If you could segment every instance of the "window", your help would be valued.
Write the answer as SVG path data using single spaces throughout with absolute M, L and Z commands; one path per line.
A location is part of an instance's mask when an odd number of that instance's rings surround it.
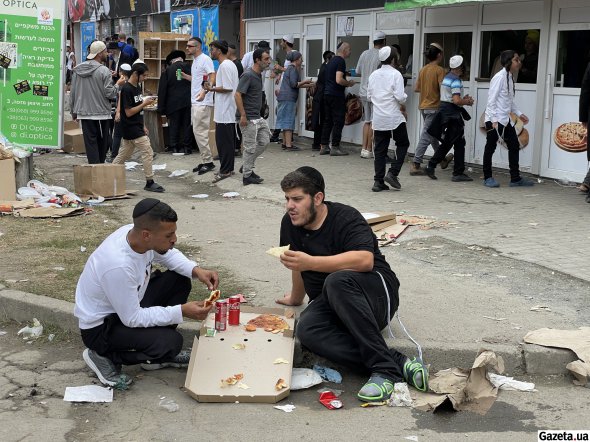
M 316 40 L 307 40 L 306 54 L 308 54 L 304 60 L 306 68 L 306 77 L 317 77 L 319 73 L 319 70 L 323 61 L 322 55 L 323 53 L 323 40 L 320 39 Z
M 283 67 L 286 59 L 286 51 L 281 48 L 282 39 L 274 39 L 274 60 Z M 300 38 L 294 38 L 294 42 L 293 49 L 301 52 L 300 43 Z
M 346 42 L 350 44 L 351 48 L 351 53 L 350 57 L 346 61 L 347 69 L 356 67 L 359 59 L 362 52 L 369 48 L 369 36 L 348 36 L 346 37 L 339 37 L 337 42 L 337 46 L 341 41 Z M 336 48 L 332 49 L 332 51 L 336 53 Z
M 411 78 L 412 71 L 414 63 L 413 50 L 414 37 L 411 33 L 407 35 L 386 35 L 386 44 L 390 46 L 395 45 L 401 50 L 400 57 L 400 69 L 405 78 Z
M 538 57 L 538 50 L 540 35 L 540 30 L 533 29 L 529 30 L 520 30 L 488 31 L 482 32 L 482 46 L 479 73 L 480 80 L 488 80 L 493 77 L 496 73 L 502 69 L 500 62 L 500 54 L 505 50 L 511 49 L 516 51 L 520 56 L 522 63 L 521 71 L 515 77 L 516 83 L 526 83 L 535 84 L 537 81 Z
M 472 33 L 468 32 L 464 32 L 460 33 L 436 33 L 426 34 L 425 39 L 426 44 L 435 43 L 440 43 L 443 47 L 443 53 L 444 57 L 441 66 L 448 69 L 449 59 L 455 55 L 459 55 L 463 56 L 465 68 L 463 76 L 464 79 L 469 79 L 471 70 Z
M 584 73 L 590 59 L 590 31 L 585 30 L 583 31 L 559 31 L 556 70 L 554 83 L 556 87 L 580 88 Z

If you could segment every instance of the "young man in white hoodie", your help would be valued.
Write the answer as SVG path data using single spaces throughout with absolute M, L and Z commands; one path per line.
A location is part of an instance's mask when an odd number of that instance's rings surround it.
M 526 125 L 529 121 L 528 117 L 518 110 L 514 102 L 515 94 L 515 84 L 513 76 L 519 72 L 521 65 L 521 61 L 517 51 L 507 50 L 501 53 L 500 59 L 503 69 L 496 73 L 490 82 L 490 86 L 485 114 L 485 126 L 487 133 L 487 138 L 483 158 L 484 186 L 494 188 L 501 186 L 492 175 L 492 157 L 500 138 L 507 144 L 510 174 L 510 187 L 534 186 L 534 182 L 521 176 L 519 169 L 519 159 L 520 145 L 510 113 L 515 113 L 522 121 Z

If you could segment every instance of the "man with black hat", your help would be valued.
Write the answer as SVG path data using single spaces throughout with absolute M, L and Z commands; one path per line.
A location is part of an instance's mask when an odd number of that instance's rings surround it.
M 191 81 L 184 78 L 191 76 L 191 68 L 185 63 L 186 55 L 184 51 L 174 50 L 166 56 L 166 65 L 168 66 L 161 76 L 158 88 L 158 112 L 166 116 L 169 124 L 169 146 L 172 151 L 176 153 L 183 152 L 187 155 L 191 153 L 192 138 L 191 125 Z
M 307 294 L 310 300 L 297 325 L 296 334 L 301 344 L 320 356 L 361 371 L 372 376 L 357 394 L 358 398 L 367 402 L 387 400 L 392 395 L 394 383 L 405 381 L 422 391 L 427 391 L 428 373 L 421 361 L 411 360 L 396 350 L 388 348 L 381 332 L 389 323 L 399 305 L 399 281 L 381 253 L 375 236 L 363 216 L 354 208 L 338 203 L 325 201 L 325 184 L 321 173 L 312 167 L 304 166 L 285 176 L 280 185 L 285 194 L 287 212 L 281 222 L 280 245 L 291 247 L 280 256 L 281 263 L 292 272 L 292 290 L 276 302 L 283 305 L 299 306 Z
M 216 289 L 219 283 L 217 272 L 200 268 L 196 262 L 190 260 L 174 247 L 176 242 L 177 214 L 169 205 L 156 199 L 148 198 L 138 202 L 133 211 L 133 223 L 121 227 L 109 236 L 90 256 L 79 279 L 76 290 L 74 315 L 78 318 L 82 339 L 87 348 L 83 353 L 84 360 L 104 385 L 121 386 L 130 384 L 133 380 L 121 371 L 121 365 L 142 364 L 142 369 L 151 370 L 168 367 L 187 367 L 191 355 L 181 351 L 183 342 L 182 335 L 174 329 L 186 317 L 198 320 L 204 320 L 212 307 L 205 307 L 203 301 L 187 301 L 191 288 L 191 279 L 197 279 L 206 285 L 209 290 Z M 166 266 L 170 270 L 152 272 L 152 263 Z

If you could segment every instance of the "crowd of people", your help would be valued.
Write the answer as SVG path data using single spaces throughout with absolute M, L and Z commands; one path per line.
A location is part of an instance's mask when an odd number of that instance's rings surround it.
M 284 151 L 297 151 L 301 148 L 293 144 L 293 134 L 296 130 L 297 103 L 300 89 L 313 88 L 313 101 L 311 123 L 314 134 L 312 149 L 319 151 L 319 155 L 344 156 L 350 154 L 340 146 L 346 113 L 346 89 L 355 85 L 346 63 L 351 54 L 350 43 L 339 41 L 335 52 L 325 51 L 316 82 L 302 77 L 303 54 L 294 48 L 294 37 L 289 34 L 282 37 L 281 47 L 286 56 L 284 63 L 272 62 L 269 42 L 261 41 L 239 60 L 235 46 L 222 40 L 213 41 L 205 54 L 202 40 L 196 36 L 187 41 L 186 50 L 174 50 L 167 56 L 165 69 L 161 72 L 157 100 L 157 111 L 168 118 L 168 151 L 190 155 L 195 140 L 201 160 L 192 170 L 200 175 L 214 171 L 213 183 L 235 175 L 235 158 L 245 155 L 240 171 L 244 185 L 263 183 L 263 179 L 255 172 L 256 160 L 270 142 L 280 142 Z M 71 61 L 71 106 L 73 118 L 81 120 L 88 161 L 94 163 L 109 161 L 119 165 L 136 150 L 141 151 L 146 173 L 146 190 L 162 192 L 163 188 L 154 182 L 151 170 L 151 148 L 142 116 L 144 107 L 154 105 L 154 98 L 142 95 L 141 84 L 147 73 L 147 65 L 141 61 L 132 41 L 121 34 L 111 42 L 94 41 L 90 46 L 87 60 L 74 67 Z M 373 46 L 360 55 L 354 74 L 360 77 L 363 129 L 361 158 L 374 158 L 374 192 L 402 188 L 399 178 L 410 145 L 407 124 L 405 81 L 398 45 L 387 46 L 385 33 L 374 33 Z M 464 92 L 462 78 L 465 68 L 463 56 L 454 54 L 448 61 L 448 71 L 443 68 L 443 46 L 433 41 L 423 53 L 427 62 L 418 74 L 415 87 L 424 124 L 408 173 L 413 176 L 425 175 L 434 180 L 436 167 L 446 168 L 454 160 L 452 182 L 474 181 L 466 174 L 464 122 L 472 118 L 469 110 L 475 100 Z M 514 126 L 513 113 L 525 125 L 529 119 L 515 105 L 515 79 L 523 69 L 520 55 L 514 50 L 504 50 L 497 61 L 502 67 L 492 78 L 483 120 L 487 136 L 483 158 L 484 186 L 491 188 L 500 187 L 499 183 L 492 175 L 492 158 L 499 142 L 509 150 L 510 187 L 533 186 L 533 181 L 521 176 L 519 169 L 520 144 Z M 274 79 L 277 108 L 274 132 L 270 133 L 265 81 L 268 77 Z M 209 131 L 211 119 L 215 124 L 215 138 L 218 154 L 215 159 L 210 146 Z M 423 168 L 424 155 L 430 145 L 435 153 Z M 394 158 L 389 158 L 390 140 L 395 143 Z M 589 192 L 588 176 L 580 190 Z M 219 170 L 215 172 L 215 160 L 219 160 Z M 187 52 L 193 62 L 187 62 Z

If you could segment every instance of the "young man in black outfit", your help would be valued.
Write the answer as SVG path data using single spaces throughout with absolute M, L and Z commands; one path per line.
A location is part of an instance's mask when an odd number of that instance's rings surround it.
M 387 400 L 392 395 L 394 383 L 404 380 L 422 391 L 427 391 L 428 372 L 421 362 L 409 359 L 394 349 L 389 349 L 381 333 L 395 313 L 399 304 L 399 281 L 379 250 L 377 240 L 363 216 L 354 208 L 338 203 L 324 201 L 325 187 L 322 175 L 315 168 L 304 166 L 282 178 L 281 186 L 285 194 L 287 211 L 281 223 L 280 245 L 291 247 L 279 257 L 283 265 L 292 271 L 292 290 L 276 302 L 285 305 L 301 305 L 307 293 L 310 300 L 297 325 L 296 334 L 303 345 L 315 353 L 338 363 L 370 374 L 370 378 L 358 393 L 358 398 L 367 402 Z
M 346 80 L 346 64 L 345 59 L 349 57 L 351 53 L 351 48 L 349 44 L 345 42 L 341 42 L 338 46 L 336 55 L 328 63 L 325 69 L 324 108 L 325 120 L 321 140 L 321 144 L 320 155 L 343 156 L 349 154 L 340 149 L 341 136 L 345 121 L 346 106 L 345 97 L 345 91 L 346 87 L 352 87 L 355 83 L 351 80 Z M 332 143 L 330 149 L 330 135 Z

